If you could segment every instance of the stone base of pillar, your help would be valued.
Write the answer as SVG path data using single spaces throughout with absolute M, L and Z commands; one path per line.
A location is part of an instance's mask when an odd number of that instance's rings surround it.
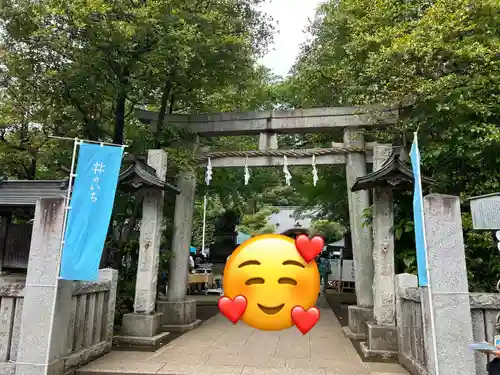
M 201 324 L 201 320 L 196 319 L 196 300 L 186 300 L 177 302 L 161 301 L 157 301 L 157 311 L 162 313 L 162 318 L 161 323 L 164 331 L 173 332 L 185 332 L 193 329 Z
M 365 359 L 380 360 L 389 361 L 387 360 L 397 361 L 398 355 L 398 336 L 397 329 L 395 325 L 380 326 L 373 322 L 366 322 L 367 330 L 367 341 L 361 343 L 361 348 Z
M 5 374 L 34 375 L 38 375 L 45 374 L 54 375 L 65 374 L 65 365 L 63 359 L 59 359 L 47 365 L 35 364 L 27 364 L 29 363 L 15 364 L 5 363 L 0 366 L 0 373 Z
M 156 349 L 162 346 L 166 343 L 166 337 L 170 334 L 167 332 L 162 332 L 161 322 L 162 318 L 162 313 L 145 314 L 135 313 L 124 314 L 121 328 L 120 335 L 114 337 L 112 342 L 116 345 L 124 345 L 142 347 L 146 347 Z
M 372 321 L 374 317 L 373 308 L 362 307 L 358 306 L 348 306 L 348 326 L 343 328 L 344 335 L 349 338 L 355 340 L 366 340 L 366 338 L 368 331 L 366 323 Z

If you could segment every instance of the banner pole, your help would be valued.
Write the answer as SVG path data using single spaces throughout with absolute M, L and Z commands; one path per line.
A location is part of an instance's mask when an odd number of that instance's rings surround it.
M 202 247 L 201 251 L 204 252 L 205 247 L 206 229 L 206 220 L 207 202 L 207 196 L 205 193 L 204 198 L 203 219 L 202 230 Z
M 78 147 L 81 142 L 76 138 L 74 138 L 74 144 L 71 163 L 70 174 L 68 184 L 67 194 L 65 200 L 61 241 L 58 253 L 56 257 L 57 264 L 56 281 L 54 293 L 54 297 L 52 307 L 52 312 L 54 312 L 56 307 L 57 296 L 59 284 L 59 278 L 61 263 L 61 257 L 64 246 L 66 229 L 68 216 L 68 210 L 71 209 L 70 204 L 71 197 L 72 191 L 73 181 L 76 176 L 74 173 L 76 157 Z M 50 323 L 49 330 L 49 337 L 52 338 L 53 331 L 54 325 L 54 319 L 52 319 Z M 46 363 L 48 364 L 50 355 L 51 343 L 47 346 L 46 359 Z M 48 366 L 46 366 L 45 371 L 45 375 L 49 375 L 48 372 Z
M 431 334 L 433 338 L 433 356 L 435 375 L 440 375 L 438 357 L 436 337 L 435 318 L 435 314 L 432 290 L 431 284 L 430 271 L 428 259 L 427 243 L 426 232 L 426 227 L 424 214 L 423 195 L 422 189 L 420 189 L 421 196 L 420 203 L 420 211 L 422 214 L 422 221 L 423 241 L 425 265 L 425 269 L 427 280 L 427 292 L 429 303 L 429 309 L 431 330 Z M 420 151 L 418 145 L 418 128 L 414 135 L 414 142 L 416 149 L 418 153 L 418 169 L 419 173 L 418 177 L 419 181 L 414 181 L 415 184 L 419 184 L 421 187 L 421 174 Z
M 203 210 L 202 227 L 202 245 L 201 252 L 204 253 L 205 246 L 206 232 L 206 224 L 207 202 L 207 194 L 205 191 L 204 200 Z M 210 181 L 212 177 L 212 170 L 211 161 L 209 157 L 208 160 L 205 177 L 206 186 L 208 187 L 210 185 Z
M 117 144 L 113 143 L 99 141 L 87 140 L 80 140 L 80 143 L 85 143 L 98 144 L 111 146 L 120 147 L 128 147 L 128 145 Z M 75 140 L 76 138 L 65 137 L 57 136 L 48 136 L 48 138 L 62 140 Z

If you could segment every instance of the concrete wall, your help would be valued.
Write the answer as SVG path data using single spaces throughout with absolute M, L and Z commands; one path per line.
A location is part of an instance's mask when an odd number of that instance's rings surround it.
M 421 302 L 422 298 L 423 288 L 411 287 L 406 288 L 399 288 L 397 291 L 397 305 L 398 325 L 399 347 L 399 362 L 413 375 L 427 375 L 427 354 L 425 349 Z M 492 343 L 494 342 L 495 328 L 497 316 L 500 312 L 500 293 L 470 293 L 469 298 L 472 318 L 473 330 L 473 338 L 475 342 L 479 342 L 486 341 Z M 476 375 L 487 375 L 486 366 L 487 362 L 491 360 L 487 355 L 475 353 Z M 458 325 L 455 329 L 461 329 Z

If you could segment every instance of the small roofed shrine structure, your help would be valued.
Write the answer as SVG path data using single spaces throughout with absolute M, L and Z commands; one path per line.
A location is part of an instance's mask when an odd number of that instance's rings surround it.
M 364 190 L 373 190 L 372 220 L 373 236 L 373 256 L 374 270 L 373 289 L 374 299 L 373 320 L 366 323 L 362 329 L 367 341 L 360 344 L 366 358 L 385 357 L 397 357 L 398 346 L 395 316 L 395 290 L 394 235 L 393 231 L 394 221 L 393 190 L 413 190 L 414 180 L 413 173 L 402 147 L 394 148 L 390 145 L 377 144 L 374 148 L 373 163 L 373 172 L 357 178 L 351 189 L 354 192 Z M 421 176 L 422 184 L 432 184 L 434 180 Z
M 364 176 L 357 178 L 355 184 L 351 187 L 352 192 L 362 190 L 379 188 L 377 189 L 398 190 L 412 190 L 414 181 L 411 166 L 404 161 L 405 157 L 401 155 L 401 149 L 393 149 L 388 159 L 386 159 L 378 170 L 376 170 L 374 165 L 374 171 Z M 426 177 L 422 176 L 422 183 L 427 184 L 432 184 L 434 181 Z
M 178 188 L 157 177 L 156 169 L 142 162 L 136 158 L 132 157 L 132 164 L 119 175 L 120 190 L 127 192 L 135 192 L 141 189 L 158 189 L 166 191 L 170 191 L 176 194 L 178 194 L 182 191 Z

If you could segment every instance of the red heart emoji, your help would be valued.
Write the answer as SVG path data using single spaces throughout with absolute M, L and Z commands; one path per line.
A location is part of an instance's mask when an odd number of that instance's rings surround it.
M 324 241 L 322 237 L 316 236 L 311 239 L 306 235 L 299 235 L 295 241 L 296 247 L 299 253 L 308 264 L 312 260 L 321 252 L 324 247 Z
M 218 306 L 222 314 L 232 322 L 236 324 L 245 311 L 247 306 L 247 299 L 243 296 L 237 296 L 232 300 L 227 297 L 221 297 L 218 302 Z
M 304 335 L 310 331 L 316 324 L 319 320 L 320 314 L 319 310 L 315 307 L 311 307 L 306 311 L 303 307 L 297 306 L 292 309 L 291 315 L 292 313 L 292 319 L 296 326 L 301 332 Z

